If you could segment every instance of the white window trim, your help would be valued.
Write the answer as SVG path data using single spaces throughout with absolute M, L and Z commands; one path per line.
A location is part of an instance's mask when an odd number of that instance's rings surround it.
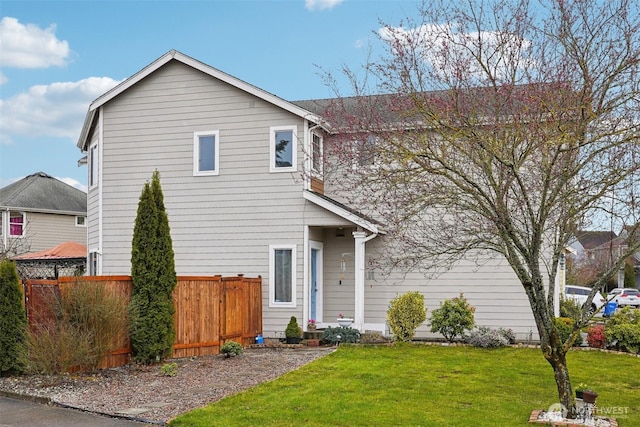
M 193 176 L 212 176 L 219 175 L 219 160 L 220 156 L 219 143 L 219 130 L 213 130 L 211 131 L 199 131 L 193 133 Z M 214 136 L 214 170 L 210 171 L 200 171 L 199 168 L 200 148 L 199 139 L 202 136 Z
M 312 172 L 315 177 L 323 177 L 324 149 L 324 140 L 323 136 L 319 133 L 311 131 L 310 135 L 311 135 L 310 141 L 310 145 L 311 161 L 310 168 Z M 320 139 L 319 160 L 319 169 L 315 169 L 314 166 L 315 155 L 314 150 L 314 143 L 313 141 L 315 135 Z
M 270 173 L 287 172 L 293 172 L 297 171 L 297 126 L 292 125 L 290 126 L 276 126 L 270 127 L 269 149 L 270 153 Z M 275 138 L 275 132 L 285 130 L 292 130 L 292 167 L 276 167 Z
M 25 212 L 15 211 L 9 211 L 8 224 L 9 225 L 8 230 L 8 234 L 10 238 L 21 238 L 25 237 L 26 225 L 27 227 L 26 220 L 26 214 Z M 22 227 L 21 231 L 22 231 L 20 235 L 12 234 L 11 231 L 11 216 L 12 212 L 14 214 L 18 214 L 18 213 L 22 215 Z
M 378 137 L 371 135 L 366 135 L 366 141 L 362 138 L 358 138 L 354 140 L 352 170 L 358 170 L 364 168 L 374 169 L 378 167 L 378 161 L 375 154 L 375 149 L 380 142 Z M 361 164 L 361 149 L 364 144 L 369 144 L 372 138 L 373 139 L 374 149 L 373 158 L 371 164 Z
M 88 174 L 89 186 L 90 189 L 97 187 L 99 179 L 99 164 L 98 143 L 93 143 L 95 144 L 90 145 L 89 150 L 88 162 L 89 168 Z
M 296 245 L 269 245 L 269 307 L 280 308 L 295 308 L 297 299 L 296 288 L 297 279 L 296 278 L 297 264 Z M 275 302 L 275 250 L 291 250 L 292 262 L 292 270 L 291 274 L 292 282 L 291 286 L 292 286 L 291 292 L 292 300 L 291 302 Z
M 85 216 L 75 216 L 75 226 L 78 227 L 86 228 L 87 217 Z M 79 224 L 78 221 L 79 218 L 84 218 L 84 222 L 83 224 Z

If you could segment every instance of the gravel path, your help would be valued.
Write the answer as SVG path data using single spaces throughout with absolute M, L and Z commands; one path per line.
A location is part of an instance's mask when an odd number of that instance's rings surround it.
M 162 424 L 180 414 L 216 401 L 224 397 L 252 387 L 262 382 L 269 381 L 327 354 L 334 349 L 322 348 L 286 349 L 282 348 L 262 349 L 248 349 L 240 356 L 228 359 L 218 356 L 210 356 L 169 360 L 178 364 L 178 373 L 175 377 L 161 376 L 159 365 L 149 366 L 132 365 L 105 370 L 92 374 L 72 374 L 56 376 L 33 375 L 16 377 L 0 377 L 0 391 L 49 398 L 54 402 L 85 410 L 112 415 L 127 416 Z

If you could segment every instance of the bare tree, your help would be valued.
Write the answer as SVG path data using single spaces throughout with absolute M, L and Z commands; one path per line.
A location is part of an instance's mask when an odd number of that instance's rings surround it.
M 386 265 L 434 272 L 448 267 L 465 255 L 481 258 L 491 252 L 507 259 L 527 295 L 538 330 L 543 355 L 553 368 L 559 398 L 573 418 L 573 400 L 566 355 L 581 328 L 587 324 L 592 297 L 638 247 L 637 240 L 601 271 L 570 339 L 563 343 L 554 324 L 555 277 L 562 254 L 575 232 L 605 222 L 627 227 L 638 234 L 640 177 L 639 106 L 640 39 L 638 2 L 631 0 L 592 2 L 582 0 L 516 1 L 508 0 L 455 2 L 433 0 L 422 3 L 418 20 L 410 20 L 400 27 L 385 26 L 377 34 L 387 47 L 380 59 L 370 59 L 363 74 L 344 68 L 353 85 L 354 97 L 338 97 L 325 112 L 334 131 L 327 148 L 342 174 L 334 183 L 360 201 L 367 201 L 373 213 L 385 223 L 395 247 L 390 252 Z
M 0 233 L 0 261 L 7 259 L 11 259 L 16 256 L 24 254 L 29 252 L 31 247 L 31 240 L 33 236 L 30 232 L 30 221 L 27 220 L 23 227 L 23 235 L 19 237 L 15 236 L 2 236 Z M 0 228 L 1 226 L 1 220 L 0 222 Z

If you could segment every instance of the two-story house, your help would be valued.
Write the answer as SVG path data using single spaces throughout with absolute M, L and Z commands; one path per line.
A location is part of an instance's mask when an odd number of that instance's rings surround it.
M 86 193 L 42 172 L 37 172 L 0 189 L 0 252 L 9 257 L 44 250 L 69 241 L 86 245 L 87 239 L 86 217 L 87 213 L 87 197 Z
M 345 206 L 325 190 L 323 141 L 331 135 L 331 128 L 320 115 L 302 107 L 308 104 L 289 102 L 183 54 L 172 50 L 91 103 L 77 146 L 88 156 L 88 230 L 89 274 L 106 275 L 130 274 L 131 242 L 138 200 L 144 184 L 158 169 L 170 224 L 177 275 L 239 275 L 263 277 L 263 327 L 266 336 L 281 336 L 290 317 L 295 315 L 303 326 L 310 317 L 321 326 L 336 326 L 338 314 L 354 318 L 357 329 L 387 332 L 385 316 L 390 299 L 411 289 L 424 292 L 429 309 L 437 308 L 442 300 L 463 293 L 476 308 L 477 324 L 514 329 L 520 340 L 538 336 L 526 295 L 505 259 L 496 259 L 480 266 L 462 261 L 454 269 L 430 281 L 420 273 L 383 277 L 369 267 L 368 256 L 385 248 L 385 227 L 359 212 L 358 206 Z M 426 323 L 418 331 L 418 335 L 429 334 Z

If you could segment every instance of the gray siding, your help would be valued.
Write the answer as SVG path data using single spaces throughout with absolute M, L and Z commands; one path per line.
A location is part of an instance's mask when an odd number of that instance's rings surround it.
M 298 163 L 302 161 L 303 120 L 182 64 L 173 61 L 102 107 L 104 115 L 102 195 L 103 199 L 103 274 L 130 274 L 131 241 L 139 196 L 145 182 L 150 179 L 154 170 L 159 171 L 172 237 L 178 275 L 233 275 L 262 276 L 265 308 L 264 329 L 273 333 L 283 332 L 290 315 L 302 316 L 304 211 L 306 203 L 302 197 L 301 169 L 298 173 L 269 173 L 270 126 L 298 125 Z M 268 304 L 269 248 L 270 244 L 295 244 L 297 248 L 297 309 L 269 309 Z M 193 132 L 219 130 L 220 147 L 219 176 L 193 176 Z M 91 199 L 92 213 L 95 202 Z
M 437 309 L 443 300 L 455 297 L 462 293 L 476 309 L 475 316 L 477 324 L 494 328 L 512 328 L 520 340 L 537 339 L 537 333 L 532 313 L 524 290 L 506 261 L 496 258 L 479 265 L 472 261 L 462 261 L 449 271 L 440 275 L 431 277 L 420 272 L 405 273 L 398 271 L 387 272 L 368 265 L 365 277 L 365 324 L 374 325 L 386 325 L 386 314 L 390 300 L 408 291 L 419 291 L 424 295 L 428 320 L 433 309 Z M 354 276 L 354 241 L 351 235 L 352 229 L 346 229 L 345 237 L 335 237 L 335 230 L 324 230 L 324 307 L 323 318 L 325 322 L 334 322 L 339 313 L 353 317 L 355 291 Z M 375 260 L 377 251 L 384 250 L 384 236 L 380 236 L 366 244 L 367 261 Z M 439 336 L 431 333 L 427 321 L 417 331 L 417 337 L 434 337 Z M 340 267 L 343 259 L 346 268 L 343 273 Z
M 480 265 L 472 261 L 462 260 L 450 270 L 437 276 L 416 272 L 407 273 L 399 271 L 384 272 L 378 270 L 368 271 L 365 275 L 365 324 L 384 325 L 390 300 L 399 295 L 409 291 L 417 290 L 424 294 L 428 320 L 433 309 L 437 309 L 442 301 L 463 294 L 476 309 L 475 316 L 476 324 L 496 328 L 502 327 L 514 329 L 519 340 L 538 339 L 538 334 L 532 312 L 525 291 L 506 259 L 499 254 Z M 335 314 L 349 310 L 348 314 L 352 315 L 354 298 L 353 257 L 347 257 L 347 282 L 337 286 L 339 274 L 337 271 L 326 271 L 330 267 L 340 262 L 338 258 L 326 259 L 332 256 L 325 251 L 325 277 L 327 295 L 325 295 L 325 310 L 329 321 L 333 321 Z M 325 181 L 325 194 L 339 201 L 346 202 L 341 193 L 345 189 L 344 182 L 351 171 L 330 165 L 332 172 Z M 380 236 L 366 244 L 367 261 L 378 258 L 376 253 L 385 251 L 385 236 Z M 430 337 L 439 336 L 431 333 L 427 321 L 417 331 L 417 337 Z M 353 240 L 347 232 L 348 242 L 341 250 L 353 253 Z M 365 214 L 373 214 L 363 206 L 355 206 Z M 328 137 L 325 142 L 332 143 Z
M 44 213 L 40 213 L 26 212 L 26 239 L 28 240 L 29 252 L 35 252 L 51 248 L 65 242 L 72 241 L 86 245 L 87 241 L 87 227 L 79 227 L 75 225 L 75 215 L 67 215 Z
M 323 242 L 324 256 L 323 321 L 333 323 L 338 313 L 354 315 L 354 243 L 349 222 L 305 200 L 302 195 L 304 123 L 303 119 L 174 60 L 100 107 L 104 129 L 94 131 L 93 140 L 102 136 L 101 183 L 102 209 L 102 275 L 130 274 L 131 242 L 138 201 L 143 186 L 155 170 L 159 170 L 173 241 L 177 274 L 182 275 L 232 275 L 263 276 L 263 325 L 266 336 L 281 336 L 291 315 L 296 315 L 302 326 L 304 283 L 304 232 L 310 226 L 309 238 Z M 465 262 L 437 279 L 427 280 L 419 273 L 403 276 L 396 272 L 386 279 L 375 270 L 365 284 L 365 324 L 384 325 L 389 300 L 400 293 L 416 289 L 423 291 L 430 310 L 438 307 L 441 300 L 463 293 L 477 309 L 476 318 L 479 324 L 514 328 L 522 340 L 531 330 L 533 323 L 524 292 L 506 263 L 495 260 L 480 268 Z M 296 308 L 269 308 L 269 244 L 296 245 Z M 270 173 L 270 126 L 297 125 L 298 171 L 290 173 Z M 193 176 L 193 131 L 219 131 L 219 176 Z M 91 188 L 88 197 L 90 250 L 99 248 L 99 190 Z M 378 237 L 367 244 L 367 255 L 372 256 L 384 246 L 384 237 Z M 336 237 L 336 227 L 345 227 L 345 237 Z M 426 325 L 420 329 L 421 336 L 429 335 Z M 331 183 L 326 183 L 327 194 L 332 196 Z M 344 259 L 345 270 L 340 269 Z
M 92 187 L 88 189 L 87 196 L 87 210 L 88 214 L 87 219 L 87 247 L 88 251 L 99 249 L 99 191 L 98 187 Z M 95 129 L 91 139 L 91 145 L 99 141 L 99 129 Z M 90 172 L 90 168 L 87 168 L 88 175 Z
M 419 272 L 404 274 L 395 271 L 389 275 L 378 270 L 373 270 L 373 279 L 366 280 L 365 289 L 365 304 L 367 321 L 374 323 L 384 320 L 389 301 L 396 296 L 411 290 L 419 290 L 425 297 L 425 304 L 428 310 L 427 319 L 433 310 L 439 308 L 441 301 L 458 296 L 461 292 L 472 306 L 476 307 L 475 316 L 476 324 L 496 328 L 502 327 L 514 329 L 519 340 L 538 338 L 534 320 L 525 291 L 506 260 L 497 257 L 483 261 L 481 265 L 471 260 L 462 260 L 450 270 L 439 275 L 429 276 Z M 384 237 L 375 239 L 368 244 L 368 254 L 375 257 L 375 252 L 384 245 Z M 432 337 L 427 321 L 418 330 L 418 336 Z

